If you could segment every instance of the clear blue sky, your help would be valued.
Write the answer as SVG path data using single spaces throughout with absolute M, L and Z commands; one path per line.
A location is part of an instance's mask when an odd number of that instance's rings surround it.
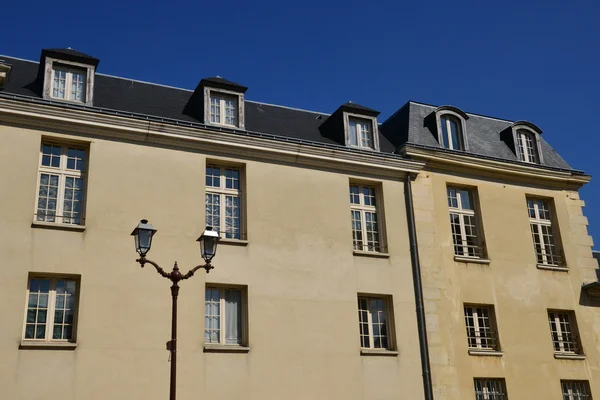
M 247 98 L 254 100 L 331 113 L 342 103 L 349 100 L 380 110 L 383 121 L 409 99 L 434 104 L 453 104 L 467 111 L 514 120 L 525 119 L 533 122 L 544 130 L 544 136 L 575 169 L 583 170 L 596 177 L 580 192 L 587 205 L 584 211 L 590 221 L 590 231 L 600 248 L 600 180 L 598 115 L 600 108 L 600 1 L 511 0 L 498 2 L 478 1 L 284 1 L 142 1 L 63 2 L 31 1 L 8 1 L 3 5 L 1 54 L 35 60 L 39 59 L 41 48 L 71 47 L 100 59 L 99 72 L 180 87 L 193 89 L 202 77 L 218 75 L 248 86 Z

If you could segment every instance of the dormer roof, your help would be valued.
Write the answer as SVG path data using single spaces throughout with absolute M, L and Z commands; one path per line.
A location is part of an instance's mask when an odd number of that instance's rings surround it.
M 245 93 L 247 90 L 249 88 L 240 84 L 223 78 L 219 76 L 215 77 L 204 78 L 200 81 L 199 86 L 203 87 L 207 86 L 208 87 L 224 89 L 233 91 L 241 93 Z
M 93 66 L 95 69 L 99 63 L 99 59 L 77 51 L 70 48 L 56 48 L 54 49 L 43 49 L 41 57 L 42 63 L 43 65 L 45 57 L 50 57 L 63 60 L 76 62 Z

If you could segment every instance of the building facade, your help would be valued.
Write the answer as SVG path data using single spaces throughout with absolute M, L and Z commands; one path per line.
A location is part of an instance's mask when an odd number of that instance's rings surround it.
M 597 266 L 577 191 L 590 177 L 570 167 L 544 140 L 538 127 L 525 121 L 513 122 L 466 113 L 454 107 L 434 107 L 410 101 L 384 122 L 377 111 L 354 103 L 342 104 L 332 115 L 249 101 L 245 97 L 248 88 L 220 77 L 202 79 L 195 90 L 179 89 L 97 73 L 99 60 L 70 49 L 43 49 L 39 63 L 0 56 L 11 67 L 0 88 L 1 181 L 6 189 L 0 216 L 0 294 L 4 329 L 0 330 L 0 386 L 7 399 L 161 399 L 167 397 L 169 364 L 163 343 L 169 338 L 170 305 L 169 283 L 147 268 L 139 269 L 130 233 L 140 219 L 147 218 L 158 230 L 148 257 L 167 269 L 176 260 L 183 271 L 201 262 L 195 241 L 207 224 L 220 232 L 221 239 L 212 271 L 181 283 L 178 348 L 178 398 L 395 399 L 492 399 L 496 398 L 587 399 L 600 390 L 598 339 L 600 324 L 595 286 Z

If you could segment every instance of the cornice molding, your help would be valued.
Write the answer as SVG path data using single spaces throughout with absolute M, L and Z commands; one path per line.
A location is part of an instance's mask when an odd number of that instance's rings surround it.
M 580 188 L 590 180 L 592 176 L 569 171 L 560 171 L 525 165 L 509 163 L 495 160 L 475 157 L 464 154 L 457 154 L 422 148 L 408 145 L 402 148 L 401 153 L 413 159 L 426 162 L 425 169 L 437 168 L 444 171 L 477 174 L 482 176 L 513 180 L 526 183 L 558 187 L 568 190 L 576 190 Z
M 54 130 L 61 133 L 112 139 L 127 140 L 141 144 L 161 145 L 178 148 L 192 149 L 234 157 L 247 157 L 324 168 L 342 170 L 357 173 L 399 178 L 407 174 L 416 174 L 424 167 L 425 163 L 417 160 L 408 160 L 398 155 L 323 146 L 290 139 L 271 137 L 262 138 L 260 134 L 246 131 L 228 132 L 207 127 L 188 126 L 164 122 L 125 117 L 87 110 L 74 109 L 11 99 L 0 97 L 0 122 L 7 122 L 19 126 Z

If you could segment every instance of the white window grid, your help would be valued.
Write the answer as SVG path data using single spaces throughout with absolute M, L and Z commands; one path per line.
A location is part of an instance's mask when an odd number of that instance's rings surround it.
M 37 221 L 77 225 L 82 225 L 84 221 L 83 210 L 84 210 L 85 178 L 87 151 L 83 147 L 43 142 L 41 146 L 36 200 L 35 217 Z
M 447 190 L 448 203 L 450 215 L 450 221 L 455 255 L 467 257 L 479 258 L 484 256 L 484 250 L 482 241 L 479 236 L 479 232 L 473 194 L 470 190 L 452 187 L 448 187 Z
M 236 97 L 211 93 L 210 98 L 210 121 L 212 123 L 236 127 L 237 126 L 238 112 L 238 106 Z
M 382 244 L 378 205 L 377 192 L 376 187 L 350 184 L 349 189 L 350 193 L 351 213 L 353 244 L 355 250 L 362 251 L 380 252 L 384 250 Z
M 86 98 L 86 88 L 87 84 L 86 79 L 87 71 L 61 66 L 53 66 L 53 76 L 51 93 L 52 93 L 51 97 L 59 99 L 75 101 L 81 102 L 85 102 Z
M 70 278 L 48 277 L 32 277 L 28 280 L 27 295 L 23 333 L 23 340 L 37 342 L 65 342 L 74 341 L 78 288 L 77 280 Z
M 553 230 L 552 212 L 548 201 L 537 199 L 527 199 L 527 205 L 533 242 L 538 264 L 554 266 L 559 266 L 562 262 L 562 258 L 559 250 L 556 244 L 555 236 Z
M 440 121 L 442 130 L 442 145 L 449 149 L 458 150 L 462 150 L 462 139 L 461 122 L 457 118 L 447 115 L 443 115 L 445 116 L 440 117 Z
M 366 148 L 373 149 L 373 140 L 372 125 L 371 121 L 361 119 L 353 118 L 349 118 L 349 145 L 358 147 L 362 148 Z
M 474 378 L 474 385 L 476 400 L 507 400 L 508 398 L 505 382 L 504 378 Z
M 548 311 L 548 316 L 551 334 L 554 350 L 557 353 L 570 354 L 577 354 L 581 353 L 581 348 L 579 340 L 575 334 L 574 313 L 571 311 L 558 311 Z
M 561 385 L 563 397 L 563 400 L 592 400 L 591 389 L 590 391 L 589 382 L 585 380 L 561 380 Z
M 361 348 L 370 349 L 384 349 L 391 350 L 393 346 L 390 335 L 390 314 L 389 299 L 378 297 L 358 296 L 359 327 L 360 338 L 361 344 Z
M 497 338 L 497 334 L 494 330 L 495 326 L 494 321 L 494 309 L 490 306 L 469 306 L 465 305 L 464 310 L 465 320 L 467 332 L 468 345 L 470 349 L 487 350 L 498 350 L 499 348 Z
M 227 345 L 232 345 L 241 346 L 244 342 L 244 297 L 244 293 L 241 288 L 225 287 L 215 287 L 207 286 L 205 290 L 205 329 L 204 340 L 206 344 Z M 230 316 L 227 315 L 226 301 L 227 297 L 230 292 L 235 292 L 239 300 L 237 314 L 237 328 L 236 335 L 232 337 L 227 337 L 227 324 L 232 322 Z
M 206 170 L 206 225 L 212 227 L 216 230 L 224 237 L 230 239 L 245 239 L 243 232 L 242 221 L 242 189 L 241 184 L 242 176 L 240 168 L 212 165 L 207 165 Z
M 519 160 L 530 163 L 536 163 L 538 158 L 536 152 L 536 143 L 532 133 L 521 130 L 518 130 L 516 136 L 517 140 L 516 141 L 517 157 L 518 155 Z

